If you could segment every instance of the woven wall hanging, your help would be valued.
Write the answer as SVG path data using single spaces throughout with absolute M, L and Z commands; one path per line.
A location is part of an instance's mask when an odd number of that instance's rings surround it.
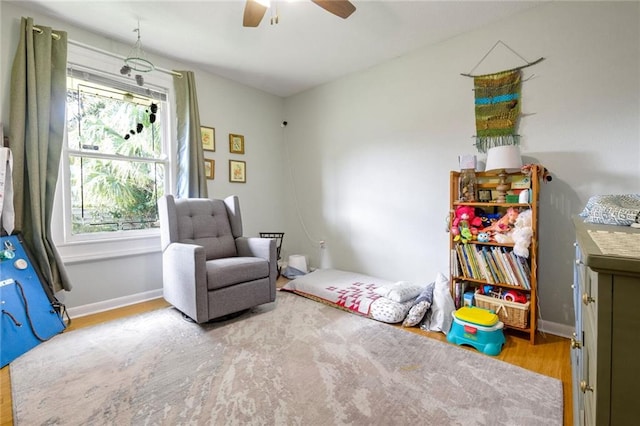
M 488 75 L 474 77 L 475 105 L 476 131 L 476 146 L 479 152 L 486 152 L 490 147 L 506 145 L 514 145 L 519 143 L 519 136 L 517 132 L 517 125 L 520 114 L 521 84 L 521 70 L 511 70 Z
M 541 58 L 533 62 L 528 62 L 520 55 L 501 41 L 498 41 L 484 56 L 470 72 L 461 75 L 474 78 L 476 130 L 476 141 L 475 145 L 479 152 L 484 153 L 490 148 L 497 146 L 519 144 L 520 135 L 516 132 L 521 112 L 521 92 L 522 76 L 521 69 L 538 63 L 545 58 Z M 502 44 L 524 61 L 527 65 L 491 74 L 475 75 L 471 74 L 498 44 Z

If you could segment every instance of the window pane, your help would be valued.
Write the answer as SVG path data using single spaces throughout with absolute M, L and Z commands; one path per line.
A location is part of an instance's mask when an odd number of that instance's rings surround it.
M 69 173 L 68 201 L 70 205 L 71 235 L 158 228 L 157 199 L 165 193 L 165 168 L 168 164 L 163 154 L 163 139 L 166 132 L 166 94 L 156 90 L 131 86 L 124 81 L 103 75 L 97 81 L 93 73 L 69 69 L 66 110 L 67 116 L 67 150 Z
M 164 104 L 146 97 L 129 93 L 121 90 L 108 88 L 94 84 L 85 84 L 73 78 L 69 78 L 69 89 L 67 93 L 68 145 L 69 149 L 137 157 L 157 158 L 162 152 L 160 130 L 162 124 L 160 110 Z
M 71 190 L 72 234 L 155 228 L 159 227 L 157 212 L 157 199 L 164 194 L 165 169 L 161 163 L 90 158 L 71 155 L 70 160 L 70 182 Z

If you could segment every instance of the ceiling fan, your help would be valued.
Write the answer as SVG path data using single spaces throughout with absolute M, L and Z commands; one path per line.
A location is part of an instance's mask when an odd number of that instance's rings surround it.
M 268 1 L 260 0 L 246 0 L 244 12 L 243 23 L 243 27 L 257 27 L 266 13 Z M 310 0 L 314 3 L 329 12 L 344 19 L 350 16 L 356 9 L 354 5 L 347 0 Z

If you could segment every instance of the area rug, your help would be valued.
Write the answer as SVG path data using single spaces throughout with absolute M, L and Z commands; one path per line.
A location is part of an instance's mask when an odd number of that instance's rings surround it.
M 59 335 L 33 349 L 10 364 L 15 423 L 21 425 L 366 425 L 417 424 L 436 425 L 561 425 L 563 410 L 562 387 L 560 381 L 505 363 L 487 356 L 336 309 L 289 293 L 279 292 L 275 302 L 255 308 L 235 319 L 203 325 L 187 322 L 174 308 L 166 308 Z

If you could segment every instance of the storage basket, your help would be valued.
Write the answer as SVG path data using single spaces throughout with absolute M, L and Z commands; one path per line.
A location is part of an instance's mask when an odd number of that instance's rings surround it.
M 530 302 L 522 303 L 514 302 L 496 298 L 476 293 L 474 297 L 476 306 L 494 311 L 502 322 L 506 325 L 522 328 L 526 328 L 528 324 L 529 310 Z

